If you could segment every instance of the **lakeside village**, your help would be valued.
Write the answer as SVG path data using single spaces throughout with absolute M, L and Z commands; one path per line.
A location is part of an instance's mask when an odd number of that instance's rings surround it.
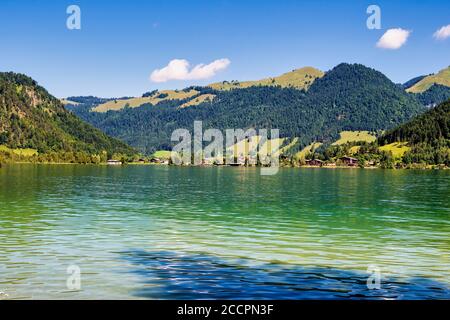
M 300 159 L 296 160 L 292 157 L 281 155 L 276 162 L 273 158 L 260 161 L 244 155 L 240 155 L 229 162 L 224 157 L 222 161 L 216 158 L 203 158 L 200 164 L 195 166 L 230 166 L 253 167 L 267 167 L 272 165 L 275 163 L 282 167 L 364 167 L 376 167 L 375 163 L 369 162 L 362 165 L 360 161 L 354 157 L 346 156 L 341 157 L 335 162 L 324 161 L 319 159 Z M 175 164 L 170 157 L 164 156 L 166 157 L 154 157 L 137 159 L 130 162 L 119 160 L 111 159 L 107 161 L 107 164 L 113 166 L 129 164 L 142 164 L 177 165 L 190 166 L 194 165 L 193 162 L 184 162 L 180 164 Z M 169 150 L 166 154 L 170 154 Z
M 151 165 L 214 166 L 263 167 L 300 167 L 323 168 L 379 168 L 388 169 L 392 168 L 401 169 L 448 169 L 447 163 L 439 161 L 435 164 L 429 161 L 424 161 L 417 157 L 416 151 L 405 143 L 394 143 L 390 145 L 379 147 L 376 142 L 352 141 L 343 144 L 319 147 L 316 143 L 299 150 L 290 147 L 289 153 L 286 146 L 280 148 L 268 159 L 264 157 L 264 152 L 258 152 L 256 157 L 254 151 L 238 144 L 234 145 L 235 151 L 228 158 L 210 155 L 197 156 L 197 161 L 190 152 L 183 153 L 175 152 L 184 161 L 175 163 L 172 158 L 172 151 L 164 150 L 157 151 L 151 155 L 133 154 L 108 154 L 105 150 L 99 154 L 91 155 L 85 152 L 67 152 L 59 153 L 55 152 L 39 153 L 34 149 L 10 149 L 0 145 L 0 169 L 4 164 L 13 163 L 73 164 L 88 164 L 113 166 L 132 165 Z M 191 154 L 183 158 L 183 154 Z
M 120 157 L 121 160 L 113 160 L 118 158 L 114 158 L 108 161 L 109 165 L 139 164 L 152 165 L 213 166 L 261 167 L 268 167 L 272 166 L 283 167 L 338 168 L 360 168 L 373 169 L 377 168 L 386 169 L 450 169 L 445 163 L 439 164 L 432 164 L 415 159 L 414 149 L 410 150 L 405 144 L 396 144 L 387 150 L 383 150 L 373 143 L 359 143 L 351 142 L 341 145 L 328 147 L 323 150 L 317 150 L 306 148 L 308 152 L 301 151 L 288 154 L 276 152 L 274 155 L 270 156 L 260 154 L 256 157 L 247 153 L 234 153 L 234 156 L 227 159 L 224 157 L 221 159 L 217 157 L 200 157 L 201 160 L 197 161 L 191 156 L 191 161 L 180 162 L 174 163 L 171 156 L 171 151 L 157 151 L 152 156 L 136 158 L 130 161 Z
M 445 164 L 418 163 L 414 161 L 408 162 L 408 153 L 394 154 L 390 151 L 379 150 L 377 147 L 368 145 L 364 146 L 358 146 L 358 152 L 346 152 L 354 147 L 352 142 L 347 145 L 328 148 L 323 152 L 314 151 L 305 153 L 299 152 L 292 154 L 284 154 L 273 156 L 269 159 L 262 157 L 245 156 L 245 153 L 238 153 L 238 155 L 228 159 L 215 157 L 202 157 L 200 161 L 195 162 L 192 155 L 192 160 L 176 163 L 172 160 L 172 152 L 165 150 L 157 151 L 152 156 L 115 154 L 107 156 L 106 151 L 100 155 L 89 155 L 85 153 L 74 153 L 70 156 L 61 156 L 55 153 L 38 154 L 36 150 L 26 149 L 11 149 L 7 151 L 0 149 L 0 166 L 10 163 L 31 163 L 54 164 L 87 164 L 117 166 L 130 165 L 205 166 L 269 167 L 271 166 L 284 167 L 338 168 L 365 168 L 369 169 L 376 168 L 389 169 L 393 168 L 400 169 L 449 169 Z M 402 145 L 402 151 L 407 150 Z

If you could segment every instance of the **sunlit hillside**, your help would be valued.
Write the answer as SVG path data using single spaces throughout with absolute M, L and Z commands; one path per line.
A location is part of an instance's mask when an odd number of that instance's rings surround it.
M 312 67 L 305 67 L 303 68 L 297 69 L 277 77 L 273 77 L 260 80 L 252 81 L 245 81 L 241 82 L 237 81 L 226 81 L 210 84 L 209 86 L 214 89 L 219 90 L 228 90 L 238 88 L 244 88 L 261 85 L 264 86 L 271 86 L 292 87 L 302 89 L 306 89 L 313 83 L 315 79 L 323 76 L 324 72 L 321 71 Z
M 411 87 L 407 89 L 408 92 L 417 93 L 423 92 L 430 88 L 433 84 L 439 84 L 450 87 L 450 66 L 440 71 L 436 74 L 430 75 L 424 78 Z

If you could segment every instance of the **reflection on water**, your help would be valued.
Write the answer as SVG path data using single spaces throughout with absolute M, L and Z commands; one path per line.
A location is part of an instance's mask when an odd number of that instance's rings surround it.
M 135 166 L 119 167 L 67 165 L 7 165 L 0 169 L 0 290 L 13 298 L 85 299 L 94 298 L 151 298 L 188 297 L 267 298 L 276 296 L 288 298 L 345 298 L 349 297 L 420 298 L 447 298 L 450 285 L 450 171 L 433 171 L 283 169 L 275 176 L 261 176 L 256 168 L 180 168 L 152 166 Z M 364 286 L 368 264 L 379 267 L 386 282 L 381 291 L 370 291 Z M 79 265 L 82 275 L 82 291 L 69 292 L 66 287 L 67 267 L 72 264 Z
M 414 278 L 407 281 L 387 278 L 381 279 L 380 290 L 367 290 L 367 274 L 351 271 L 327 268 L 313 267 L 289 266 L 277 264 L 266 264 L 251 267 L 244 261 L 229 261 L 215 257 L 199 254 L 180 254 L 163 251 L 155 252 L 131 251 L 123 253 L 124 258 L 132 262 L 135 267 L 131 270 L 141 277 L 142 286 L 132 292 L 135 296 L 156 299 L 450 299 L 450 291 L 445 285 L 433 280 L 422 278 Z

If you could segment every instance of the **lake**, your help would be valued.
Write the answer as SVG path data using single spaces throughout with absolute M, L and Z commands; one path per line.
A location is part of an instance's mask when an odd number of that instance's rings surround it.
M 282 169 L 275 176 L 260 176 L 258 168 L 216 167 L 208 168 L 128 165 L 121 167 L 70 165 L 5 165 L 0 170 L 0 290 L 13 299 L 314 299 L 450 299 L 450 171 L 430 171 L 290 168 Z M 80 272 L 80 290 L 67 287 L 68 277 L 74 276 L 69 266 L 76 266 Z M 373 285 L 379 279 L 379 287 L 368 289 L 368 277 Z

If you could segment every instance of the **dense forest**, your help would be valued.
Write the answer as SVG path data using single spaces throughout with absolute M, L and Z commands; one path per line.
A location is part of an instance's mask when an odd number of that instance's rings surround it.
M 124 143 L 108 136 L 99 130 L 75 116 L 70 112 L 66 110 L 59 100 L 52 96 L 32 79 L 22 74 L 10 73 L 0 73 L 0 132 L 1 158 L 18 158 L 22 157 L 12 151 L 16 149 L 22 149 L 26 148 L 36 150 L 38 154 L 33 155 L 33 160 L 37 161 L 68 162 L 99 162 L 113 155 L 133 155 L 135 151 Z
M 90 111 L 95 104 L 89 103 L 68 107 L 78 116 L 105 132 L 137 148 L 146 154 L 150 154 L 156 150 L 171 148 L 170 136 L 173 130 L 179 128 L 191 129 L 195 120 L 203 120 L 203 128 L 217 128 L 223 130 L 229 128 L 278 128 L 282 137 L 298 137 L 298 143 L 291 151 L 295 151 L 314 141 L 329 142 L 334 141 L 342 130 L 361 130 L 376 131 L 390 129 L 425 111 L 425 107 L 416 96 L 405 92 L 403 87 L 396 85 L 380 72 L 358 64 L 340 64 L 328 72 L 321 78 L 315 80 L 308 91 L 270 86 L 260 86 L 222 91 L 207 88 L 195 87 L 201 93 L 210 93 L 215 95 L 215 99 L 180 110 L 179 106 L 187 101 L 179 100 L 163 101 L 156 105 L 146 104 L 139 107 L 101 113 Z
M 450 100 L 447 101 L 421 115 L 416 117 L 410 121 L 388 132 L 379 138 L 379 143 L 382 145 L 399 141 L 408 142 L 410 149 L 402 156 L 402 162 L 407 165 L 419 163 L 450 166 Z
M 380 144 L 385 144 L 400 141 L 406 141 L 413 144 L 425 142 L 426 143 L 431 143 L 436 140 L 443 139 L 450 139 L 450 100 L 445 102 L 421 115 L 416 117 L 410 121 L 394 129 L 387 132 L 383 136 L 379 138 Z
M 427 90 L 421 93 L 415 94 L 411 94 L 413 95 L 424 105 L 428 107 L 432 107 L 449 99 L 450 99 L 450 87 L 445 86 L 437 84 L 434 84 Z
M 380 145 L 391 143 L 398 141 L 407 141 L 412 148 L 403 157 L 403 162 L 407 164 L 413 163 L 444 164 L 450 167 L 450 100 L 438 106 L 415 118 L 409 122 L 398 127 L 388 132 L 379 139 Z

